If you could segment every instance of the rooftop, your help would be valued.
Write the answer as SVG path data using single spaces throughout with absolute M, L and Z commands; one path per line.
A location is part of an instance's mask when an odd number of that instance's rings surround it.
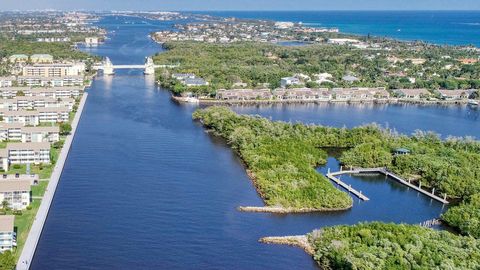
M 34 142 L 36 143 L 31 142 L 29 143 L 8 143 L 6 148 L 8 151 L 13 150 L 42 150 L 46 149 L 50 150 L 50 143 L 46 142 Z
M 31 181 L 29 180 L 12 180 L 10 181 L 0 181 L 0 193 L 6 192 L 23 191 L 30 191 L 31 189 Z
M 14 230 L 14 224 L 15 216 L 11 215 L 2 215 L 4 216 L 0 216 L 0 232 L 13 232 Z

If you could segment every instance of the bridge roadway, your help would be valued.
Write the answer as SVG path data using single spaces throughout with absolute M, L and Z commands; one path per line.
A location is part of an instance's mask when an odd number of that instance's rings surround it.
M 117 69 L 144 69 L 149 66 L 143 64 L 141 65 L 113 65 L 108 67 L 108 68 Z M 173 68 L 178 67 L 178 65 L 153 65 L 154 68 Z M 93 68 L 97 70 L 100 69 L 105 69 L 105 66 L 103 65 L 101 66 L 94 66 Z

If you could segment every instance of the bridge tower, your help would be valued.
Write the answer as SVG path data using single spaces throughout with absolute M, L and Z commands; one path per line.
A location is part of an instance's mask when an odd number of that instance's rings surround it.
M 145 67 L 144 74 L 147 75 L 153 75 L 155 72 L 155 66 L 152 58 L 151 57 L 147 57 L 145 63 Z
M 103 64 L 104 67 L 103 70 L 104 75 L 113 75 L 115 74 L 112 62 L 111 61 L 108 57 L 106 57 Z

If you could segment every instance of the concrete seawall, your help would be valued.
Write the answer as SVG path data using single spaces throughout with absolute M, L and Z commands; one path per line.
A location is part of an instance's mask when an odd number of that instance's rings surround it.
M 25 270 L 29 269 L 46 220 L 48 215 L 49 210 L 54 197 L 57 186 L 59 181 L 71 146 L 76 132 L 77 127 L 83 112 L 84 107 L 89 93 L 84 93 L 81 100 L 77 111 L 71 125 L 72 127 L 72 132 L 67 137 L 58 159 L 54 168 L 49 182 L 39 208 L 30 230 L 22 252 L 17 263 L 16 270 Z

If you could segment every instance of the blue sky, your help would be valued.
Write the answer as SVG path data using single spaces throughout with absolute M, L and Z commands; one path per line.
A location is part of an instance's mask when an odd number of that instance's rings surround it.
M 0 11 L 19 9 L 23 10 L 40 9 L 58 9 L 69 10 L 76 9 L 99 10 L 480 10 L 480 0 L 0 0 Z

